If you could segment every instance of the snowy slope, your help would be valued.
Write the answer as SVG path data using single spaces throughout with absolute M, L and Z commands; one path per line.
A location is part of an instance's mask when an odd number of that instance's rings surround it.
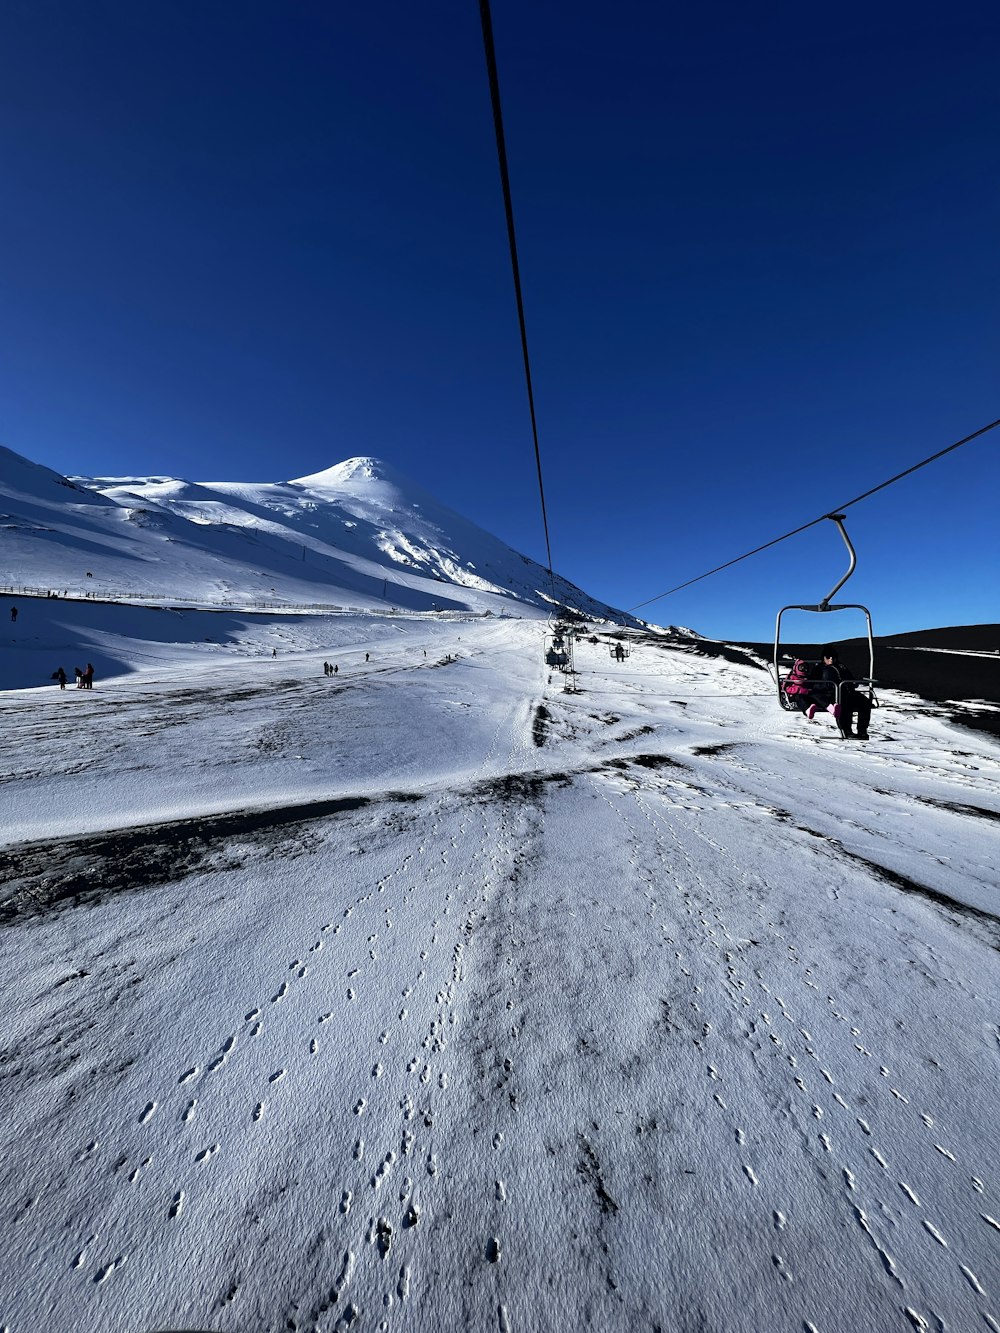
M 103 648 L 118 675 L 99 674 L 93 693 L 44 687 L 0 694 L 5 847 L 0 848 L 0 947 L 8 984 L 0 1109 L 0 1325 L 13 1333 L 201 1328 L 227 1333 L 351 1328 L 406 1331 L 636 1329 L 859 1333 L 1000 1328 L 1000 1105 L 1000 929 L 996 866 L 1000 750 L 991 738 L 960 732 L 933 706 L 889 694 L 866 746 L 842 743 L 829 726 L 780 713 L 754 667 L 643 643 L 617 665 L 606 640 L 578 645 L 579 694 L 543 666 L 542 627 L 527 621 L 217 616 L 107 607 L 90 623 L 66 603 L 62 632 Z M 208 643 L 196 631 L 214 619 L 226 627 Z
M 279 483 L 192 482 L 173 478 L 64 478 L 0 448 L 0 585 L 11 589 L 28 584 L 64 593 L 181 599 L 196 595 L 209 604 L 331 605 L 373 609 L 446 610 L 538 615 L 550 609 L 553 593 L 547 571 L 434 500 L 432 496 L 374 458 L 353 459 L 312 476 Z M 554 596 L 594 618 L 618 615 L 557 576 Z

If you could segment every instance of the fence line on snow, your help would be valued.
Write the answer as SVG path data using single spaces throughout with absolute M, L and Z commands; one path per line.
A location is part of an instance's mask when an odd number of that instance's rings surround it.
M 101 588 L 92 590 L 55 589 L 31 585 L 0 585 L 0 596 L 73 601 L 85 601 L 114 604 L 138 604 L 160 603 L 182 609 L 302 612 L 307 611 L 378 616 L 422 616 L 428 613 L 397 607 L 376 608 L 327 603 L 309 603 L 247 598 L 232 599 L 218 598 L 193 598 L 154 592 L 139 593 L 132 591 Z M 447 618 L 489 617 L 495 613 L 453 610 L 440 610 L 431 613 Z

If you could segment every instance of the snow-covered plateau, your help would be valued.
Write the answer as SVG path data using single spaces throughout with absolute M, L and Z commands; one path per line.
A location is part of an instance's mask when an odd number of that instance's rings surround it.
M 541 611 L 506 594 L 491 618 L 478 607 L 405 615 L 128 606 L 72 598 L 21 531 L 21 582 L 51 584 L 61 595 L 0 600 L 4 679 L 0 684 L 0 943 L 5 994 L 0 1084 L 0 1328 L 12 1333 L 419 1331 L 661 1330 L 665 1333 L 881 1333 L 885 1330 L 1000 1330 L 1000 1006 L 997 865 L 1000 747 L 913 696 L 887 691 L 867 744 L 840 741 L 831 721 L 781 713 L 761 669 L 635 630 L 627 660 L 614 661 L 606 624 L 576 641 L 577 693 L 545 661 Z M 216 590 L 177 566 L 173 587 L 208 605 Z M 72 666 L 96 665 L 93 691 L 73 688 Z M 112 519 L 100 519 L 85 538 L 107 552 Z

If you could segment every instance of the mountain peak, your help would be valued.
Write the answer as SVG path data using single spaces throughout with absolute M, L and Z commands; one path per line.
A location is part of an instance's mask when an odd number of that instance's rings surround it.
M 290 484 L 311 487 L 337 487 L 356 480 L 398 482 L 399 478 L 388 465 L 376 458 L 368 456 L 350 458 L 319 472 L 295 479 Z

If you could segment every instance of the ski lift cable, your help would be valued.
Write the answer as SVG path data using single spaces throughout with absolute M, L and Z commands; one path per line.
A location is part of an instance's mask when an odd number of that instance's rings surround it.
M 532 431 L 550 580 L 554 577 L 544 489 L 523 302 L 508 168 L 489 0 L 480 0 L 480 12 L 492 107 L 516 301 Z
M 1000 418 L 983 427 L 850 500 L 822 515 L 800 526 L 706 572 L 630 608 L 630 613 L 690 586 L 811 528 L 882 490 L 999 426 Z

